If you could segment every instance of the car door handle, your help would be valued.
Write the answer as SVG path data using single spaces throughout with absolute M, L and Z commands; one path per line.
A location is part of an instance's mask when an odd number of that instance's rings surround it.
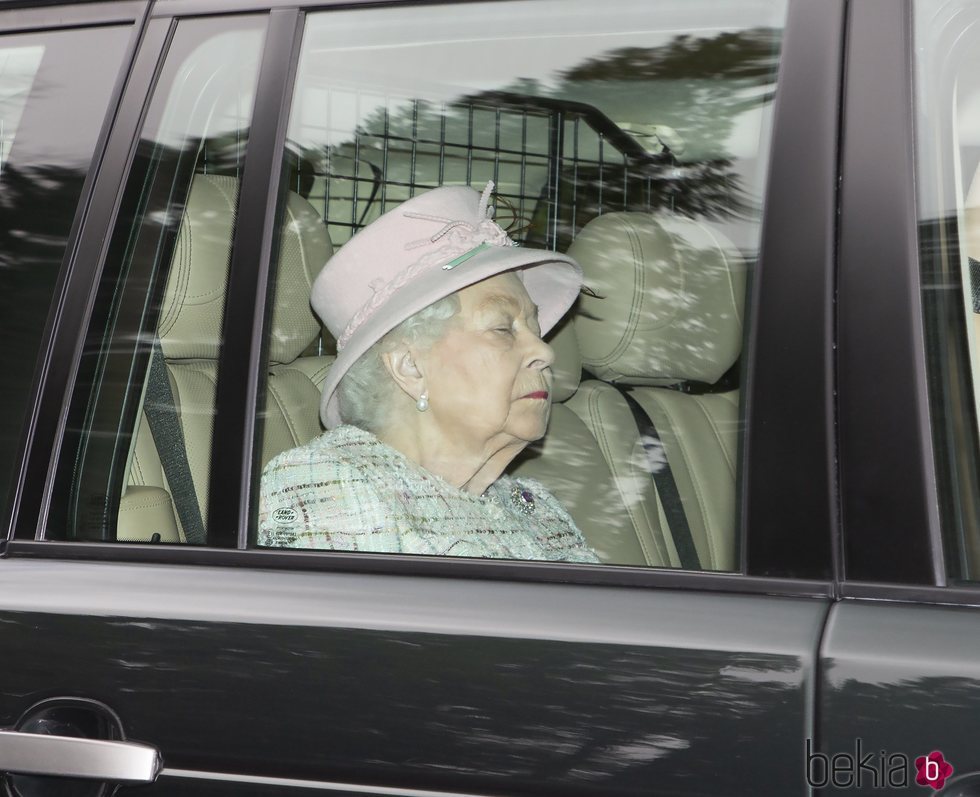
M 162 767 L 162 759 L 157 749 L 148 745 L 122 741 L 111 741 L 0 730 L 0 772 L 91 779 L 110 782 L 153 782 Z

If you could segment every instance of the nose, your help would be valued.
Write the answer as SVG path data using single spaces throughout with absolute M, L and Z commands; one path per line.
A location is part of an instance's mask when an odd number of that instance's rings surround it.
M 526 367 L 536 370 L 544 370 L 551 367 L 555 360 L 555 353 L 553 348 L 540 337 L 532 333 L 526 360 Z

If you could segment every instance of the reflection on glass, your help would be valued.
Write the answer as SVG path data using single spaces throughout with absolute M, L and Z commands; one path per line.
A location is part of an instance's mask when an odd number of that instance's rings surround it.
M 41 62 L 44 50 L 44 45 L 0 48 L 0 175 L 7 159 L 36 74 Z
M 66 518 L 52 517 L 49 534 L 78 539 L 204 543 L 217 360 L 221 342 L 224 301 L 241 172 L 249 130 L 265 24 L 261 17 L 184 20 L 176 29 L 140 135 L 136 159 L 126 185 L 83 355 L 80 377 L 69 422 L 69 444 L 60 462 L 62 484 L 72 498 L 65 503 Z
M 5 339 L 4 388 L 0 393 L 0 517 L 5 513 L 16 447 L 22 433 L 43 330 L 57 277 L 66 252 L 67 238 L 130 33 L 128 25 L 0 36 L 0 311 Z
M 421 189 L 438 185 L 495 182 L 501 208 L 520 237 L 566 248 L 573 234 L 595 215 L 613 209 L 662 207 L 692 215 L 756 217 L 760 206 L 766 147 L 761 146 L 774 84 L 783 11 L 781 3 L 659 4 L 655 13 L 643 2 L 621 2 L 599 14 L 585 2 L 467 4 L 448 15 L 413 8 L 321 14 L 309 20 L 289 132 L 290 146 L 314 182 L 310 196 L 322 200 L 334 245 L 341 245 L 355 229 Z M 533 218 L 538 196 L 555 189 L 564 201 L 561 216 Z
M 540 480 L 568 509 L 603 562 L 728 570 L 736 568 L 735 463 L 740 428 L 738 390 L 746 276 L 757 254 L 771 111 L 785 8 L 783 2 L 734 3 L 617 1 L 600 9 L 586 0 L 536 2 L 469 3 L 446 9 L 419 7 L 331 11 L 308 17 L 287 133 L 288 207 L 319 215 L 335 248 L 397 205 L 441 186 L 494 187 L 495 220 L 523 247 L 567 252 L 583 266 L 586 291 L 553 341 L 558 353 L 549 430 L 543 441 L 528 448 L 508 474 Z M 320 434 L 315 401 L 336 351 L 333 329 L 315 340 L 315 326 L 298 345 L 271 355 L 262 464 L 286 450 L 301 450 Z M 273 346 L 289 334 L 279 323 L 304 297 L 283 293 L 297 283 L 295 263 L 283 257 L 269 336 Z M 284 399 L 287 374 L 309 374 L 307 397 L 294 405 Z M 268 523 L 273 508 L 260 510 L 261 540 L 271 540 Z
M 951 578 L 980 579 L 980 509 L 977 420 L 980 415 L 980 233 L 980 12 L 974 4 L 960 0 L 921 0 L 915 4 L 917 196 L 923 298 L 933 420 L 947 565 Z

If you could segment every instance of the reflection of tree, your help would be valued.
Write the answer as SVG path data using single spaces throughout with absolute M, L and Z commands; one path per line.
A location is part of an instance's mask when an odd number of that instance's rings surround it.
M 659 449 L 677 471 L 695 466 L 700 473 L 711 473 L 711 509 L 706 508 L 699 490 L 685 478 L 678 480 L 678 492 L 704 567 L 731 570 L 736 566 L 735 471 L 729 452 L 736 451 L 739 426 L 736 395 L 727 394 L 741 347 L 746 264 L 718 237 L 707 237 L 701 223 L 666 217 L 604 215 L 583 231 L 569 252 L 581 263 L 590 293 L 582 295 L 574 312 L 574 331 L 561 326 L 551 342 L 560 355 L 555 364 L 556 392 L 564 404 L 553 407 L 550 434 L 522 454 L 523 475 L 539 479 L 557 496 L 605 562 L 643 564 L 644 554 L 637 550 L 637 537 L 670 537 L 670 530 L 660 530 L 659 499 L 652 480 L 663 460 L 652 459 L 625 399 L 609 382 L 679 384 L 715 395 L 689 396 L 678 406 L 679 393 L 661 388 L 638 387 L 633 395 L 660 431 Z M 632 293 L 621 288 L 635 281 L 649 290 L 639 308 Z M 711 423 L 704 427 L 693 415 L 678 423 L 673 416 L 686 405 Z M 570 349 L 581 355 L 592 375 L 579 385 L 580 360 L 562 355 Z M 648 561 L 652 564 L 670 564 L 660 550 Z M 617 353 L 612 364 L 608 359 L 610 350 Z M 623 268 L 637 275 L 623 277 Z M 705 545 L 709 533 L 714 545 Z
M 861 738 L 863 750 L 875 753 L 874 763 L 880 761 L 879 751 L 907 756 L 909 762 L 908 781 L 914 786 L 915 769 L 912 763 L 916 757 L 940 749 L 952 764 L 972 762 L 975 757 L 975 740 L 980 729 L 980 694 L 976 669 L 967 667 L 961 657 L 962 674 L 938 674 L 944 667 L 941 651 L 932 650 L 931 659 L 926 655 L 911 659 L 923 674 L 918 677 L 894 677 L 886 662 L 866 673 L 855 667 L 853 661 L 841 664 L 831 661 L 827 666 L 821 711 L 825 719 L 820 730 L 820 749 L 828 754 L 854 752 L 856 739 Z M 840 677 L 836 671 L 849 668 L 856 677 Z M 908 632 L 913 635 L 921 618 L 914 618 Z M 864 774 L 864 788 L 871 786 L 870 775 Z
M 771 84 L 774 78 L 781 32 L 771 28 L 756 28 L 740 31 L 723 32 L 712 38 L 699 38 L 684 34 L 675 37 L 669 44 L 656 48 L 623 48 L 599 59 L 589 59 L 582 65 L 565 72 L 564 79 L 571 81 L 597 80 L 704 79 L 743 79 L 759 85 Z
M 478 184 L 494 176 L 509 189 L 519 217 L 514 228 L 531 223 L 528 242 L 566 247 L 576 232 L 595 215 L 612 210 L 666 209 L 684 216 L 716 218 L 752 216 L 756 206 L 743 187 L 732 156 L 726 149 L 740 116 L 763 107 L 773 99 L 780 32 L 767 27 L 701 37 L 678 35 L 662 46 L 620 48 L 585 60 L 547 81 L 526 77 L 492 90 L 462 97 L 444 105 L 429 104 L 423 99 L 389 103 L 361 119 L 355 138 L 300 154 L 296 185 L 301 185 L 303 168 L 332 176 L 330 190 L 351 198 L 355 181 L 358 186 L 357 208 L 344 214 L 355 221 L 383 211 L 378 200 L 402 201 L 414 187 L 422 189 L 443 183 Z M 682 151 L 647 152 L 636 142 L 631 149 L 607 134 L 611 124 L 624 140 L 630 138 L 618 125 L 667 126 L 677 132 Z M 566 145 L 560 154 L 552 146 L 560 118 Z M 525 108 L 518 109 L 500 101 L 503 96 L 523 98 Z M 508 174 L 507 162 L 518 164 Z M 599 156 L 600 130 L 604 151 Z
M 440 633 L 355 629 L 331 621 L 349 617 L 347 596 L 335 590 L 332 608 L 313 607 L 332 622 L 229 623 L 40 615 L 13 616 L 5 628 L 5 654 L 33 666 L 15 668 L 17 693 L 43 690 L 57 670 L 58 652 L 70 646 L 80 672 L 90 673 L 88 693 L 113 695 L 121 712 L 138 703 L 141 711 L 130 711 L 133 738 L 151 738 L 177 766 L 201 768 L 201 740 L 208 740 L 209 753 L 259 775 L 288 771 L 293 777 L 374 783 L 381 786 L 493 794 L 607 795 L 612 794 L 745 794 L 745 785 L 764 781 L 770 794 L 797 794 L 804 705 L 800 662 L 792 656 L 713 649 L 707 637 L 701 650 L 675 649 L 666 644 L 552 640 L 552 629 L 528 632 L 523 615 L 506 606 L 495 608 L 503 633 L 484 636 L 454 631 L 467 609 L 445 603 L 418 617 L 415 624 L 445 629 Z M 407 615 L 397 602 L 405 593 L 381 582 L 361 609 L 378 611 L 379 622 L 396 622 Z M 559 629 L 572 627 L 557 595 L 554 610 Z M 656 609 L 648 619 L 651 637 L 666 620 Z M 326 593 L 307 592 L 307 600 L 318 601 Z M 185 717 L 195 716 L 193 733 L 188 733 Z M 507 628 L 521 631 L 508 639 Z
M 0 395 L 0 452 L 13 452 L 16 448 L 36 363 L 41 337 L 84 178 L 84 171 L 52 166 L 39 166 L 22 168 L 7 162 L 0 179 L 0 312 L 5 336 L 4 373 L 4 388 Z M 6 487 L 12 463 L 5 455 L 0 461 L 0 496 Z
M 72 220 L 84 177 L 84 172 L 53 166 L 38 166 L 23 168 L 7 163 L 0 179 L 0 212 L 5 222 L 0 228 L 0 273 L 6 285 L 15 275 L 34 274 L 40 265 L 60 265 L 67 230 Z M 19 305 L 21 300 L 5 290 L 0 298 L 4 308 Z M 53 218 L 64 224 L 60 235 L 56 232 L 58 224 L 52 224 Z M 30 291 L 31 285 L 25 281 L 23 288 Z
M 735 32 L 725 32 L 711 38 L 698 38 L 681 34 L 664 46 L 653 48 L 623 48 L 569 70 L 563 76 L 564 86 L 596 84 L 621 87 L 639 84 L 668 82 L 671 89 L 646 96 L 654 102 L 649 109 L 650 120 L 672 126 L 686 143 L 687 151 L 712 152 L 724 157 L 719 148 L 727 138 L 738 115 L 759 107 L 773 99 L 781 31 L 769 28 L 757 28 Z
M 609 209 L 663 209 L 690 217 L 722 218 L 751 216 L 756 209 L 743 189 L 731 155 L 725 149 L 739 116 L 771 102 L 778 60 L 779 30 L 763 28 L 723 33 L 709 39 L 680 34 L 662 47 L 617 49 L 565 71 L 550 96 L 592 102 L 614 120 L 643 125 L 665 125 L 675 130 L 684 150 L 658 163 L 630 162 L 604 171 L 602 187 L 595 169 L 584 172 L 584 187 L 579 190 L 574 223 L 562 217 L 567 203 L 559 203 L 560 239 L 564 244 L 594 216 Z

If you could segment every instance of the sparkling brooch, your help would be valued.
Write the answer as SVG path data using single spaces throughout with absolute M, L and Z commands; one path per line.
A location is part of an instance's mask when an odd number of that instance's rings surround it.
M 511 500 L 520 512 L 526 515 L 532 514 L 535 509 L 535 503 L 533 493 L 529 490 L 519 487 L 514 487 L 510 494 Z

